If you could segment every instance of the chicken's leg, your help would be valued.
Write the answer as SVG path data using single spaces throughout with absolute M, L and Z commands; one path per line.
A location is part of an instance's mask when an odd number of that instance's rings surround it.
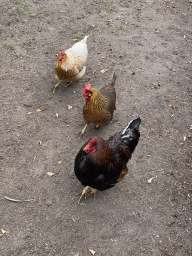
M 68 85 L 64 86 L 67 87 L 72 84 L 73 86 L 73 80 L 71 80 L 71 81 Z
M 82 131 L 80 136 L 79 139 L 80 139 L 83 134 L 84 134 L 86 129 L 88 125 L 89 124 L 86 124 Z
M 85 196 L 85 200 L 86 198 L 86 197 L 90 195 L 90 194 L 94 194 L 94 198 L 95 198 L 95 194 L 97 190 L 98 189 L 94 189 L 88 186 L 86 186 L 83 190 L 79 199 L 78 203 L 80 203 L 81 199 L 83 196 L 84 194 Z
M 62 82 L 60 81 L 54 86 L 53 93 L 54 93 L 56 88 L 58 88 L 60 83 Z

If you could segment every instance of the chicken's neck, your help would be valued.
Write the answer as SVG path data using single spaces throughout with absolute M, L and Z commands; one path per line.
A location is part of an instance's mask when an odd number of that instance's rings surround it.
M 99 110 L 103 109 L 106 105 L 107 104 L 106 99 L 100 92 L 101 91 L 92 88 L 92 95 L 91 97 L 87 102 L 88 105 L 93 107 Z

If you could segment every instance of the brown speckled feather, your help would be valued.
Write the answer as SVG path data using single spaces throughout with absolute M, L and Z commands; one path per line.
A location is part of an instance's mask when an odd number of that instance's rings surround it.
M 58 64 L 55 64 L 55 73 L 56 73 L 58 78 L 60 79 L 58 80 L 74 80 L 75 77 L 77 72 L 76 73 L 76 69 L 66 70 L 68 71 L 63 70 L 61 66 L 63 63 L 60 61 L 58 59 L 56 63 Z
M 100 125 L 106 125 L 111 121 L 113 117 L 113 113 L 116 108 L 115 103 L 116 105 L 116 94 L 114 84 L 114 81 L 103 87 L 102 87 L 100 91 L 96 89 L 92 88 L 91 88 L 90 92 L 91 90 L 92 95 L 88 101 L 87 99 L 83 108 L 83 113 L 84 119 L 86 124 L 94 123 Z

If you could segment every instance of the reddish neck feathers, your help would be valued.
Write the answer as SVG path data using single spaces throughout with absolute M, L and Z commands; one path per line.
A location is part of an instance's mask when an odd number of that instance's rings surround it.
M 101 138 L 100 138 L 94 137 L 96 138 L 91 139 L 84 148 L 83 150 L 88 154 L 89 152 L 91 155 L 92 161 L 99 166 L 110 162 L 112 158 L 112 152 L 108 145 L 106 141 Z

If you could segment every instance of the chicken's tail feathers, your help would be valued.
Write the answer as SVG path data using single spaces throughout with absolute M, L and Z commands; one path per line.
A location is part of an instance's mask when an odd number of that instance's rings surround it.
M 137 118 L 129 122 L 126 127 L 122 130 L 121 135 L 121 139 L 129 148 L 131 152 L 133 152 L 138 142 L 140 136 L 139 127 L 141 123 L 141 121 L 140 117 Z
M 139 116 L 138 118 L 134 119 L 128 123 L 124 130 L 123 130 L 122 134 L 126 132 L 125 131 L 128 129 L 131 129 L 136 128 L 134 129 L 138 130 L 141 123 L 141 120 Z
M 86 43 L 89 36 L 89 35 L 85 36 L 81 41 L 81 43 Z
M 121 134 L 122 136 L 126 134 L 126 130 L 127 131 L 130 129 L 134 129 L 134 127 L 137 131 L 138 130 L 141 123 L 141 120 L 139 116 L 138 118 L 134 119 L 127 124 L 127 125 L 123 130 Z
M 116 77 L 115 72 L 113 73 L 112 82 L 113 87 L 115 85 Z

